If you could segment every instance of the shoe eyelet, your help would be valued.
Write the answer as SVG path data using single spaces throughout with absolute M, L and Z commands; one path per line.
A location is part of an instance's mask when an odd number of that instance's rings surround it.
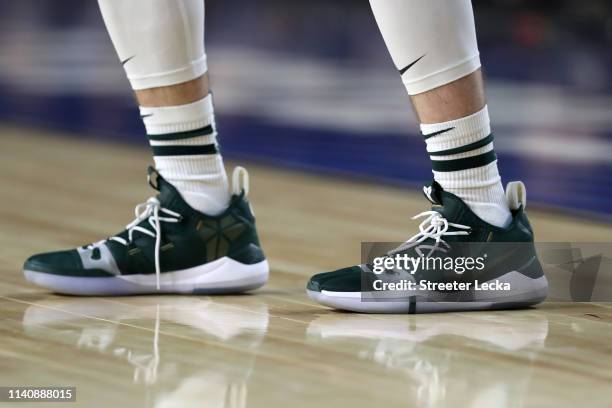
M 94 247 L 92 251 L 90 257 L 93 260 L 100 260 L 101 258 L 101 253 L 99 248 L 98 247 Z
M 133 246 L 130 248 L 129 246 L 127 252 L 129 256 L 132 256 L 137 254 L 141 252 L 141 250 L 139 247 Z

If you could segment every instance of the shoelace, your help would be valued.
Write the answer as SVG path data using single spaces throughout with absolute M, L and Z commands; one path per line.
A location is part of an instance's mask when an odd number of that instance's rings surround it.
M 150 197 L 146 202 L 136 205 L 135 210 L 135 219 L 125 227 L 128 232 L 128 240 L 118 236 L 107 238 L 127 246 L 133 241 L 133 233 L 137 231 L 149 236 L 155 238 L 155 261 L 156 283 L 157 290 L 160 290 L 160 275 L 161 277 L 160 261 L 161 229 L 160 222 L 177 223 L 182 219 L 181 214 L 162 207 L 158 199 L 154 197 Z M 151 231 L 138 225 L 140 223 L 147 219 L 154 231 Z M 169 216 L 171 217 L 160 217 L 160 212 Z
M 451 246 L 443 240 L 442 236 L 459 235 L 469 235 L 471 227 L 459 224 L 449 222 L 443 215 L 436 211 L 425 211 L 411 218 L 414 219 L 427 217 L 419 226 L 419 232 L 410 238 L 394 250 L 389 251 L 387 255 L 393 255 L 416 246 L 415 250 L 419 256 L 423 256 L 420 248 L 429 249 L 428 257 L 435 251 L 440 250 L 444 252 Z M 435 240 L 435 245 L 418 245 L 422 242 L 430 238 Z M 448 231 L 449 227 L 453 227 L 459 229 L 459 231 Z M 440 247 L 440 243 L 444 245 L 446 249 Z

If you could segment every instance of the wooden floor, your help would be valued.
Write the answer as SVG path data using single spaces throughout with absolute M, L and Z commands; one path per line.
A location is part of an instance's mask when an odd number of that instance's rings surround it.
M 66 406 L 242 407 L 545 407 L 612 407 L 612 304 L 547 303 L 532 310 L 424 315 L 366 315 L 341 313 L 310 303 L 303 290 L 309 274 L 359 262 L 361 241 L 402 241 L 414 233 L 416 225 L 409 217 L 427 208 L 419 193 L 250 165 L 252 197 L 264 246 L 272 266 L 270 285 L 249 295 L 236 296 L 84 298 L 57 296 L 24 283 L 20 270 L 23 260 L 32 253 L 76 246 L 97 240 L 121 229 L 132 219 L 132 207 L 150 196 L 144 177 L 149 157 L 147 149 L 95 143 L 3 127 L 0 142 L 0 385 L 77 386 L 77 403 Z M 529 211 L 540 241 L 610 241 L 612 230 L 609 225 L 535 211 Z

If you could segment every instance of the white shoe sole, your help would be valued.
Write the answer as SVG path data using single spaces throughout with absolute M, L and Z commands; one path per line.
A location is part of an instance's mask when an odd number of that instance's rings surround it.
M 393 293 L 389 292 L 365 299 L 361 292 L 351 292 L 315 291 L 307 290 L 308 296 L 317 303 L 337 309 L 363 313 L 426 313 L 481 310 L 492 310 L 526 308 L 542 302 L 546 299 L 548 292 L 548 283 L 545 276 L 535 279 L 530 278 L 515 271 L 512 271 L 498 278 L 497 281 L 510 283 L 511 291 L 477 291 L 473 293 L 473 300 L 452 302 L 446 301 L 436 301 L 435 297 L 440 297 L 440 292 L 423 292 L 410 296 L 398 296 L 391 299 Z M 387 294 L 386 299 L 382 297 Z
M 160 277 L 160 290 L 156 288 L 157 282 L 155 274 L 128 275 L 121 275 L 109 277 L 71 277 L 28 270 L 24 270 L 25 277 L 29 282 L 62 294 L 97 296 L 151 294 L 222 294 L 239 293 L 263 286 L 268 281 L 269 269 L 267 260 L 252 264 L 244 264 L 227 257 L 223 257 L 212 262 L 187 269 L 162 273 Z

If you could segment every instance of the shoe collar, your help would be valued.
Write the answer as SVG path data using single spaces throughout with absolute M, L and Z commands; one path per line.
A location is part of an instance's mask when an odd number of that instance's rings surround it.
M 162 207 L 184 214 L 192 213 L 196 214 L 200 217 L 205 216 L 209 218 L 221 218 L 230 213 L 235 205 L 243 200 L 246 195 L 246 191 L 242 189 L 239 194 L 232 194 L 228 208 L 220 214 L 213 216 L 200 212 L 189 205 L 184 199 L 178 189 L 163 177 L 153 166 L 149 166 L 147 170 L 147 177 L 149 185 L 159 193 L 157 197 Z
M 512 216 L 512 220 L 509 225 L 505 228 L 498 227 L 488 223 L 476 215 L 463 200 L 454 194 L 444 190 L 440 184 L 434 180 L 429 184 L 423 187 L 423 193 L 427 200 L 431 202 L 432 206 L 432 210 L 439 212 L 450 222 L 473 226 L 473 229 L 484 229 L 495 232 L 503 232 L 514 228 L 517 222 L 524 210 L 523 204 L 517 209 L 511 211 Z

